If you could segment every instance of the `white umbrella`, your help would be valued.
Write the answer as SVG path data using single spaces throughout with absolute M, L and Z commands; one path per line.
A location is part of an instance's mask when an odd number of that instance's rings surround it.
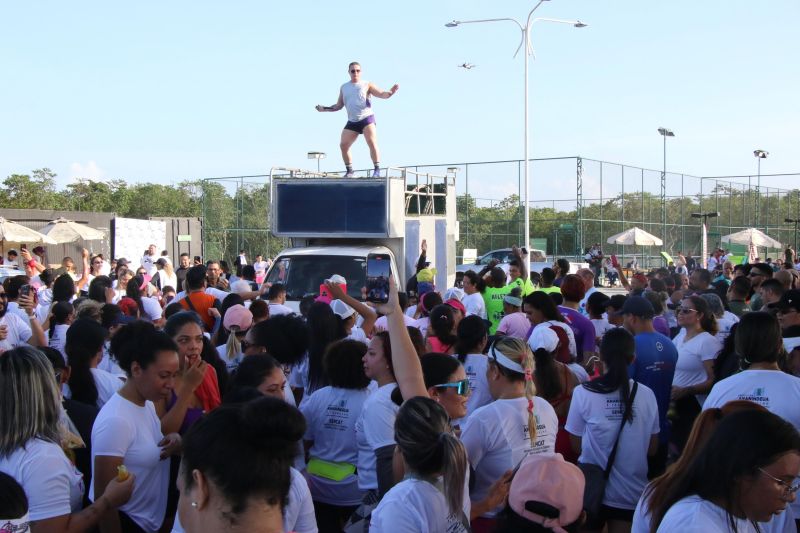
M 663 241 L 657 237 L 637 227 L 633 227 L 625 231 L 610 237 L 606 240 L 609 244 L 628 245 L 653 246 L 659 246 L 663 245 Z
M 738 244 L 748 246 L 752 245 L 757 247 L 778 248 L 778 249 L 782 248 L 782 243 L 770 237 L 760 230 L 753 228 L 750 228 L 728 235 L 721 237 L 722 242 L 726 242 L 734 244 Z
M 74 222 L 62 217 L 52 221 L 41 230 L 41 233 L 46 235 L 52 239 L 58 244 L 74 242 L 80 240 L 101 240 L 105 239 L 105 234 L 101 231 L 86 225 Z
M 4 244 L 8 242 L 36 244 L 57 244 L 55 240 L 43 234 L 19 224 L 6 219 L 0 216 L 0 239 Z

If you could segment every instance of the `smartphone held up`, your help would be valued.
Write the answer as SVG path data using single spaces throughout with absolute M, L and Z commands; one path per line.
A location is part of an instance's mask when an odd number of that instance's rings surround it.
M 384 303 L 388 302 L 389 294 L 389 278 L 391 274 L 391 260 L 389 254 L 370 254 L 367 259 L 366 284 L 367 301 L 375 303 Z

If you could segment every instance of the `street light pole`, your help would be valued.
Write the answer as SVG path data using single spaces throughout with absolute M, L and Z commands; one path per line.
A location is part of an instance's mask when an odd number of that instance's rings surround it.
M 755 226 L 758 227 L 760 223 L 760 181 L 761 175 L 760 170 L 761 160 L 765 159 L 769 156 L 769 152 L 759 149 L 758 149 L 753 152 L 758 162 L 758 172 L 756 192 L 756 205 L 755 214 L 756 220 Z
M 657 129 L 659 133 L 663 138 L 663 169 L 661 177 L 662 228 L 662 240 L 666 246 L 667 241 L 667 228 L 666 205 L 666 143 L 667 137 L 673 137 L 675 136 L 674 132 L 666 128 L 661 127 Z
M 524 66 L 524 201 L 524 247 L 530 250 L 529 184 L 530 180 L 529 157 L 529 132 L 528 71 L 528 57 L 533 52 L 530 42 L 530 31 L 533 23 L 540 21 L 568 24 L 580 28 L 588 26 L 579 20 L 566 20 L 546 18 L 531 19 L 533 14 L 546 0 L 540 0 L 529 12 L 524 26 L 514 18 L 501 18 L 462 21 L 454 20 L 444 25 L 450 28 L 456 27 L 462 24 L 506 21 L 515 23 L 521 32 L 521 40 L 514 57 L 516 56 L 522 46 L 525 45 Z M 530 253 L 528 259 L 528 271 L 530 271 Z

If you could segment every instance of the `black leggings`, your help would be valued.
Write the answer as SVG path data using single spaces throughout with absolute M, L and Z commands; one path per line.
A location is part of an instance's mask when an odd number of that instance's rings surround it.
M 358 506 L 340 506 L 314 501 L 315 515 L 319 533 L 339 533 L 343 531 L 343 527 L 349 518 Z
M 672 425 L 670 442 L 677 448 L 678 453 L 682 453 L 692 428 L 695 420 L 701 411 L 701 407 L 694 394 L 682 398 L 674 402 L 674 413 L 672 419 Z
M 119 519 L 122 533 L 148 533 L 139 526 L 125 513 L 121 511 L 118 511 Z

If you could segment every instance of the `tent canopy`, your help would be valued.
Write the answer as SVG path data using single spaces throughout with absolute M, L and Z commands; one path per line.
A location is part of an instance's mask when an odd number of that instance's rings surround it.
M 103 232 L 86 225 L 74 222 L 60 216 L 58 219 L 52 221 L 41 230 L 41 233 L 48 236 L 59 244 L 74 242 L 80 240 L 102 240 L 106 237 Z
M 608 244 L 629 245 L 650 246 L 654 245 L 659 246 L 663 245 L 663 241 L 657 237 L 637 227 L 634 227 L 612 236 L 607 239 Z
M 34 230 L 22 225 L 0 217 L 0 240 L 4 243 L 17 243 L 40 244 L 57 244 L 53 239 Z
M 752 245 L 759 247 L 776 248 L 783 248 L 782 243 L 770 237 L 763 232 L 755 228 L 749 228 L 732 234 L 721 237 L 722 242 L 726 242 L 734 244 L 738 244 L 747 246 Z

